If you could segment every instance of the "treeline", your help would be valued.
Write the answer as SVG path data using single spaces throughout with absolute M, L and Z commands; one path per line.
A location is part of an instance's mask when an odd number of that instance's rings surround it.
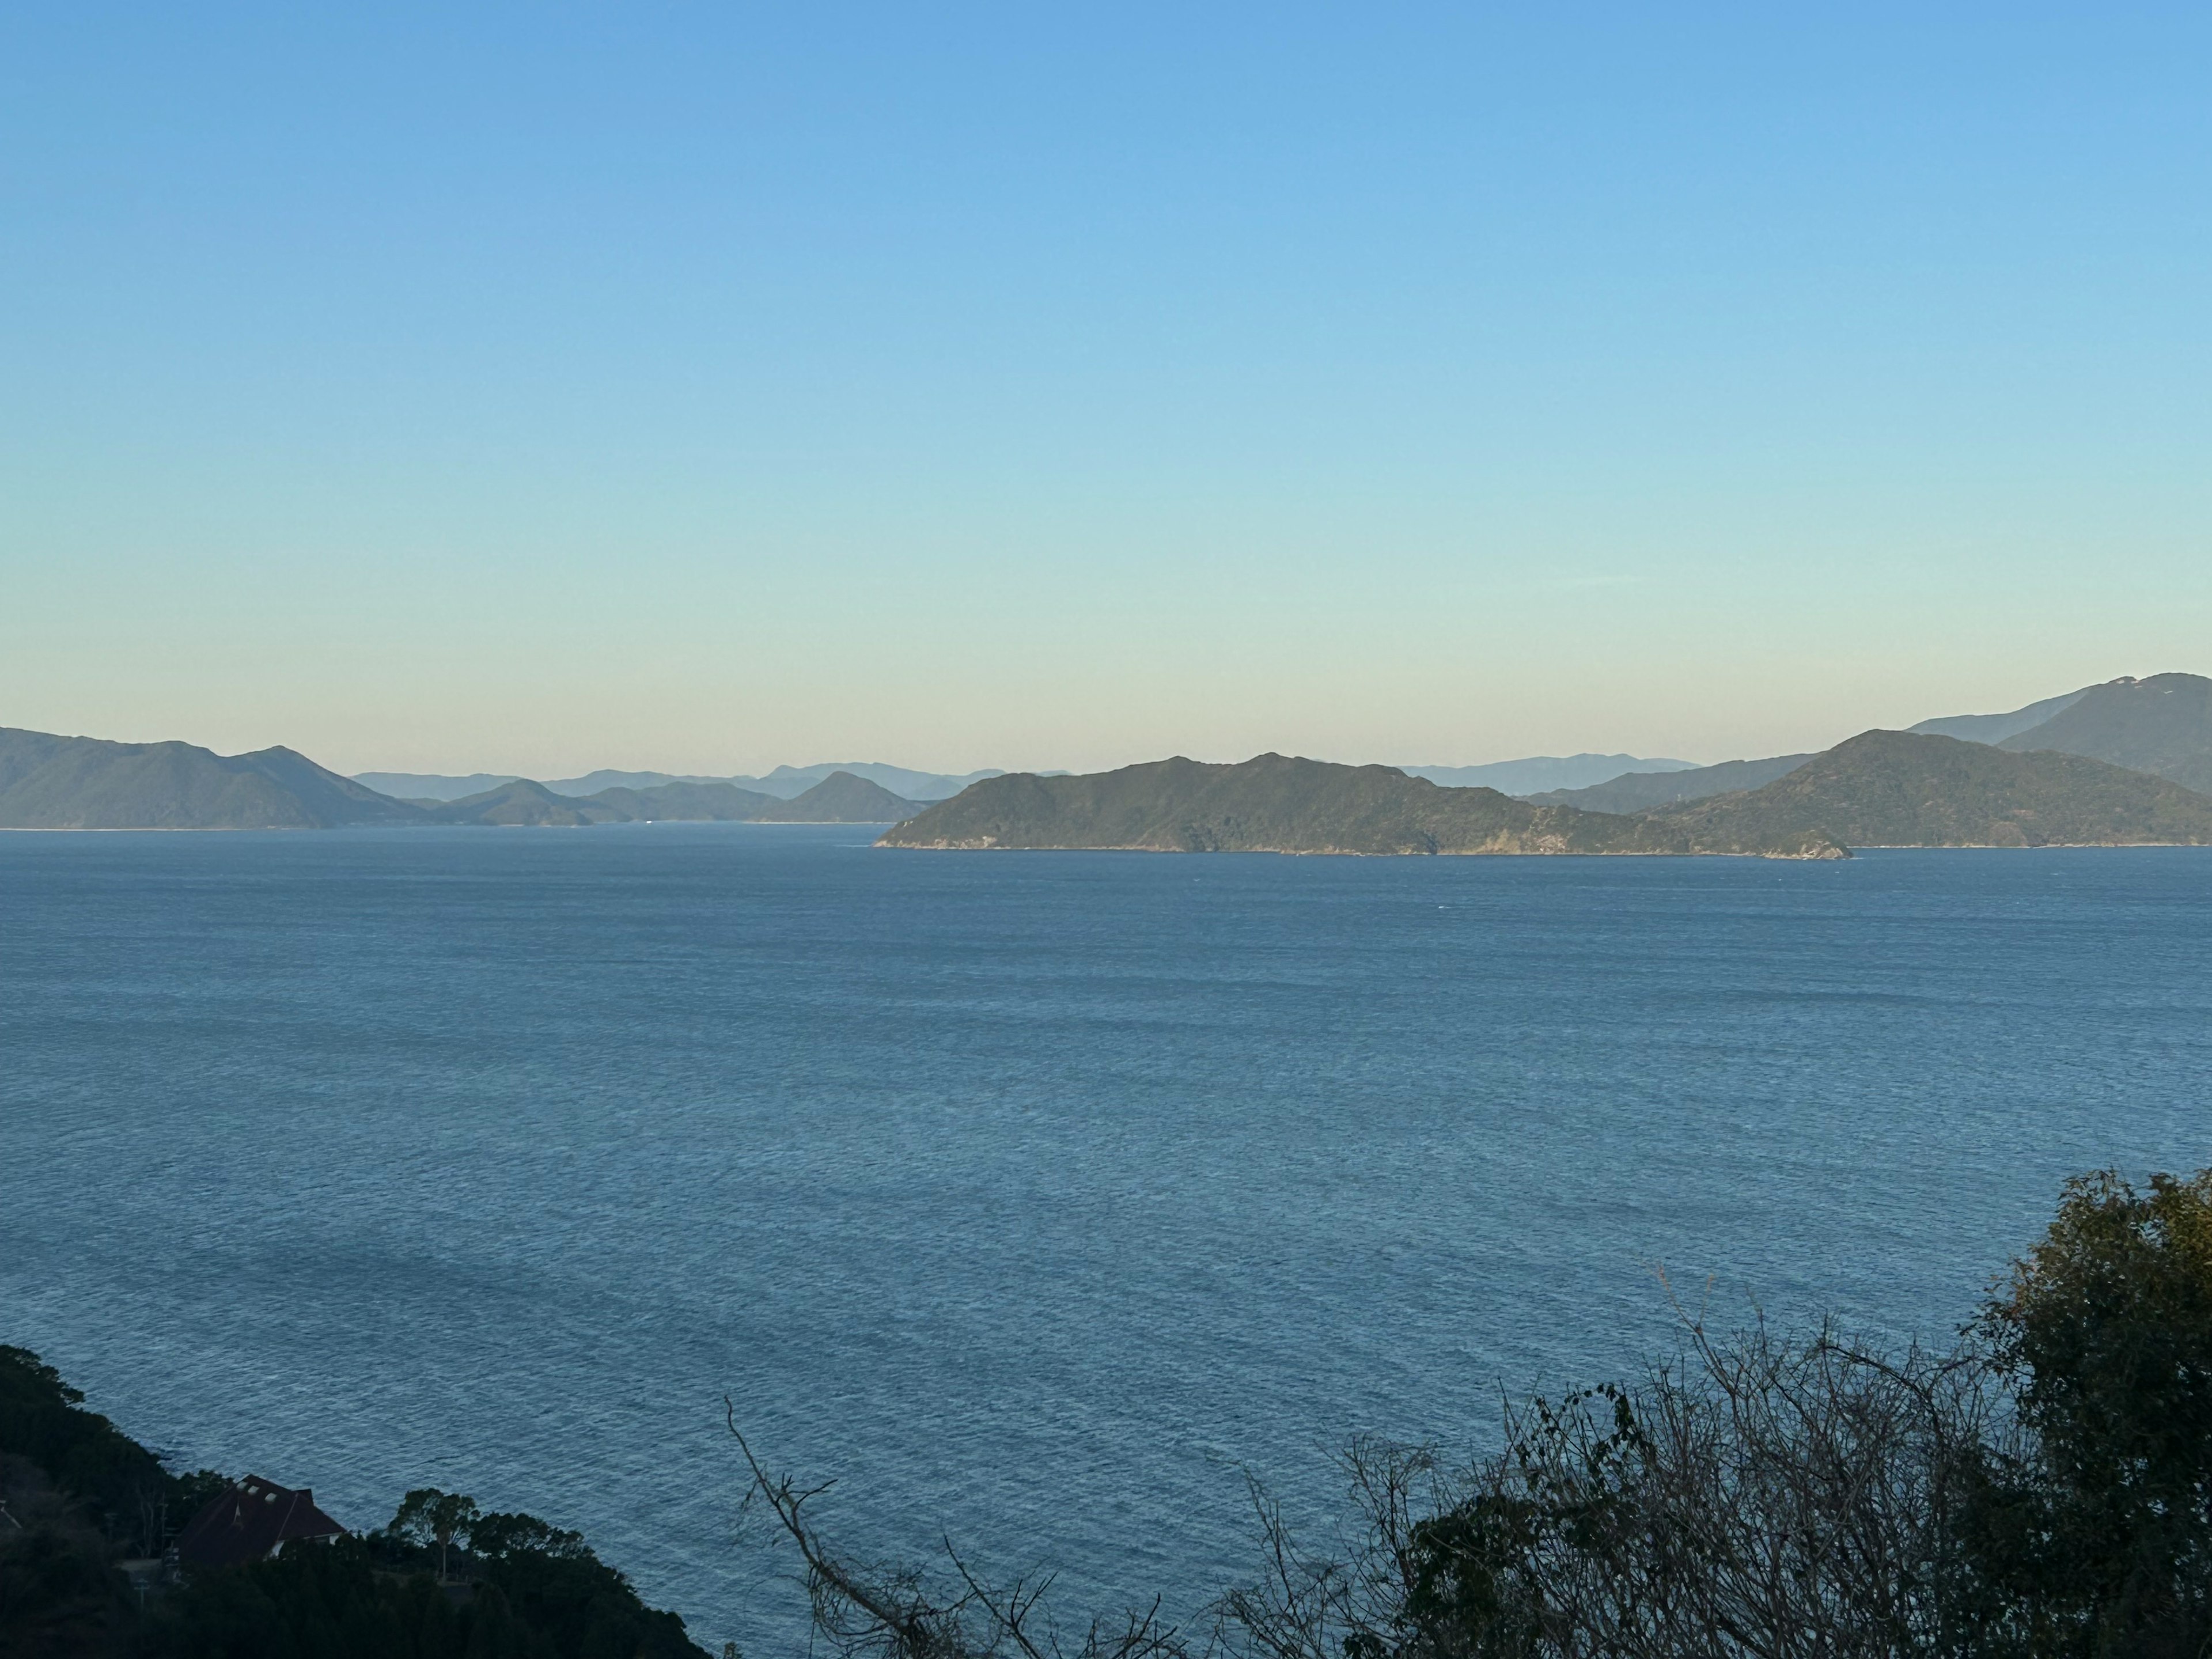
M 28 1350 L 0 1346 L 0 1655 L 24 1659 L 705 1659 L 676 1614 L 647 1608 L 621 1574 L 599 1559 L 581 1537 L 524 1514 L 483 1513 L 471 1498 L 427 1489 L 409 1493 L 389 1526 L 365 1535 L 296 1544 L 269 1561 L 185 1575 L 140 1593 L 118 1565 L 128 1558 L 158 1558 L 182 1524 L 231 1483 L 214 1474 L 173 1474 L 156 1455 L 83 1405 L 83 1396 Z
M 1265 1571 L 1193 1629 L 1164 1623 L 1157 1605 L 1073 1627 L 1055 1624 L 1036 1582 L 989 1583 L 951 1553 L 939 1568 L 872 1566 L 839 1553 L 809 1513 L 810 1492 L 764 1469 L 739 1436 L 757 1503 L 798 1550 L 821 1634 L 841 1651 L 901 1659 L 1188 1659 L 1224 1652 L 1234 1659 L 2205 1659 L 2212 1651 L 2212 1170 L 2187 1180 L 2159 1176 L 2143 1191 L 2108 1173 L 2071 1182 L 2049 1231 L 1952 1347 L 1882 1349 L 1828 1328 L 1791 1338 L 1763 1328 L 1720 1340 L 1690 1319 L 1680 1352 L 1632 1384 L 1529 1401 L 1510 1414 L 1501 1452 L 1451 1465 L 1432 1448 L 1361 1443 L 1345 1456 L 1357 1522 L 1336 1548 L 1308 1548 L 1255 1490 Z

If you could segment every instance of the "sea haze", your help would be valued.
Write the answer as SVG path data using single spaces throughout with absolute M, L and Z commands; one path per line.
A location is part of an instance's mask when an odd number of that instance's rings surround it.
M 351 1525 L 381 1522 L 405 1486 L 433 1482 L 583 1528 L 648 1596 L 761 1659 L 802 1639 L 788 1561 L 737 1536 L 739 1475 L 721 1427 L 723 1395 L 777 1465 L 841 1484 L 823 1518 L 864 1553 L 921 1552 L 945 1529 L 994 1569 L 1058 1565 L 1068 1613 L 1158 1591 L 1187 1611 L 1246 1568 L 1245 1467 L 1315 1514 L 1330 1497 L 1325 1448 L 1361 1430 L 1479 1443 L 1496 1423 L 1497 1389 L 1618 1377 L 1669 1338 L 1655 1264 L 1721 1320 L 1819 1310 L 1943 1339 L 2007 1257 L 2033 1239 L 2069 1171 L 2212 1163 L 2212 849 L 1894 853 L 1822 864 L 1675 859 L 1384 859 L 902 853 L 870 849 L 866 829 L 701 823 L 562 830 L 0 836 L 0 1340 L 38 1347 L 129 1431 L 201 1464 L 306 1485 Z

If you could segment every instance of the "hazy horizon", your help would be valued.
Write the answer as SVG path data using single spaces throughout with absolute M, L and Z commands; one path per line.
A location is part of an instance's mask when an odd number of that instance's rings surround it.
M 1862 9 L 1824 18 L 1717 6 L 1682 12 L 1117 9 L 1110 13 L 434 10 L 386 5 L 296 15 L 223 1 L 185 13 L 91 5 L 12 19 L 0 69 L 11 258 L 0 270 L 0 725 L 241 751 L 282 742 L 340 770 L 574 775 L 600 767 L 726 775 L 853 754 L 945 774 L 1284 753 L 1419 766 L 1611 750 L 1707 761 L 1820 749 L 1863 729 L 2011 707 L 2114 677 L 2187 668 L 2212 628 L 2212 323 L 2207 323 L 2209 16 L 2197 9 Z
M 283 744 L 348 777 L 392 775 L 445 778 L 526 778 L 542 781 L 574 781 L 601 773 L 658 773 L 677 777 L 767 779 L 777 772 L 811 771 L 833 766 L 886 767 L 943 777 L 958 777 L 984 771 L 1097 771 L 1178 755 L 1212 763 L 1242 762 L 1265 752 L 1279 752 L 1340 763 L 1452 769 L 1504 765 L 1517 762 L 1626 757 L 1638 761 L 1686 762 L 1697 767 L 1772 754 L 1818 750 L 1869 729 L 1901 729 L 1922 721 L 1956 715 L 2002 713 L 2081 687 L 2069 686 L 1999 708 L 1949 708 L 1923 713 L 1887 726 L 1852 726 L 1828 740 L 1804 744 L 1802 750 L 1763 751 L 1762 755 L 1658 756 L 1595 746 L 1544 754 L 1490 755 L 1471 759 L 1313 754 L 1291 749 L 1255 750 L 1246 753 L 1201 754 L 1181 748 L 1131 756 L 1092 766 L 995 766 L 988 761 L 972 766 L 933 766 L 899 757 L 874 754 L 830 759 L 785 757 L 748 769 L 640 765 L 620 758 L 535 771 L 486 765 L 448 767 L 396 765 L 346 767 L 299 744 L 279 738 L 255 749 Z M 83 732 L 60 734 L 127 742 L 181 740 L 223 753 L 240 753 L 178 732 L 118 738 L 111 732 Z M 2148 670 L 2133 678 L 2159 672 L 2192 672 L 2189 668 Z M 2125 677 L 2116 675 L 2083 684 L 2094 684 Z

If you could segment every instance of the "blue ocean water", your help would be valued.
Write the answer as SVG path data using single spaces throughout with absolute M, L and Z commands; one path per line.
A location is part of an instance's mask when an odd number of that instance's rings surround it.
M 1057 1565 L 1067 1614 L 1153 1595 L 1191 1608 L 1246 1570 L 1248 1468 L 1318 1515 L 1331 1496 L 1327 1450 L 1358 1431 L 1476 1443 L 1495 1425 L 1498 1391 L 1618 1377 L 1671 1340 L 1656 1266 L 1725 1322 L 1751 1306 L 1943 1337 L 2042 1223 L 2067 1173 L 2212 1164 L 2212 850 L 1880 853 L 1850 862 L 908 854 L 870 849 L 866 829 L 650 825 L 572 830 L 0 836 L 0 1339 L 39 1348 L 131 1431 L 199 1464 L 309 1485 L 343 1520 L 375 1525 L 408 1486 L 433 1482 L 581 1528 L 654 1599 L 760 1659 L 801 1641 L 789 1564 L 740 1527 L 723 1400 L 776 1464 L 839 1484 L 823 1518 L 865 1553 L 921 1553 L 945 1530 L 994 1569 Z

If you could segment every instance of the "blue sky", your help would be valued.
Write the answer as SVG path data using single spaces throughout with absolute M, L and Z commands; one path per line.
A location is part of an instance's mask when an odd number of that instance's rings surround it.
M 241 748 L 283 741 L 345 769 L 741 770 L 823 759 L 1084 769 L 1176 752 L 1445 763 L 1596 748 L 1711 759 L 1821 745 L 1867 726 L 2013 704 L 2122 673 L 2212 668 L 2212 13 L 2200 7 L 15 7 L 0 27 L 0 724 Z

